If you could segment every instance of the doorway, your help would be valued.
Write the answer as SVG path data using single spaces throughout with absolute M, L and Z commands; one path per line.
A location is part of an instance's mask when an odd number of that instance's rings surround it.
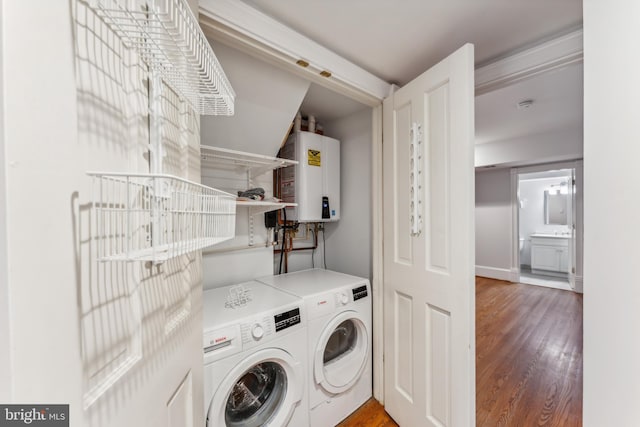
M 582 212 L 581 182 L 578 184 L 578 177 L 581 173 L 581 161 L 541 165 L 512 170 L 512 211 L 514 228 L 512 234 L 513 260 L 512 271 L 515 275 L 515 281 L 526 284 L 582 292 L 581 270 L 577 265 L 581 264 L 582 250 L 582 228 L 581 224 Z

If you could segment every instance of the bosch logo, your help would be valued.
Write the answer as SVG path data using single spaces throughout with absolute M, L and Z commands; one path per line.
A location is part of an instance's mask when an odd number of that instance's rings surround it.
M 320 301 L 316 304 L 320 306 L 321 305 L 327 304 L 327 300 L 322 300 L 324 301 Z
M 215 342 L 216 344 L 221 342 L 227 340 L 227 339 L 226 335 L 225 337 L 217 338 L 214 340 L 214 344 Z

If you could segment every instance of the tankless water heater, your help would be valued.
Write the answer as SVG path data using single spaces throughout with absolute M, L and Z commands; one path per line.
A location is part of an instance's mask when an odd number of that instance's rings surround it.
M 298 207 L 287 208 L 287 220 L 295 220 L 301 222 L 315 222 L 336 221 L 340 219 L 340 141 L 323 135 L 302 131 L 292 133 L 280 152 L 280 157 L 299 161 L 297 165 L 289 167 L 283 169 L 281 174 L 280 195 L 284 202 L 298 203 Z

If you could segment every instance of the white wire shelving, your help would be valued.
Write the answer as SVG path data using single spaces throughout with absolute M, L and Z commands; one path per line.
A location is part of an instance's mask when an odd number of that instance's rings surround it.
M 210 169 L 221 171 L 229 171 L 246 174 L 246 188 L 252 188 L 254 178 L 267 172 L 299 164 L 298 161 L 233 150 L 205 145 L 201 145 L 201 166 L 202 170 Z M 287 203 L 276 200 L 244 200 L 240 199 L 236 201 L 236 207 L 248 209 L 248 248 L 254 247 L 255 227 L 254 216 L 271 211 L 278 210 L 287 207 L 296 207 L 297 203 Z
M 235 94 L 221 66 L 202 31 L 196 18 L 185 0 L 89 0 L 89 5 L 120 38 L 126 46 L 135 49 L 149 68 L 151 74 L 158 75 L 180 96 L 189 102 L 200 115 L 233 115 L 234 109 Z
M 201 145 L 201 163 L 202 167 L 209 167 L 221 170 L 230 170 L 245 171 L 253 177 L 258 176 L 269 171 L 298 164 L 298 161 L 256 154 L 216 147 L 205 145 Z
M 235 94 L 221 66 L 211 48 L 186 0 L 88 0 L 89 5 L 111 30 L 119 37 L 124 45 L 135 50 L 149 69 L 149 120 L 150 174 L 88 173 L 94 178 L 94 192 L 93 205 L 97 220 L 98 257 L 99 261 L 131 261 L 135 260 L 159 262 L 231 239 L 235 234 L 235 197 L 227 193 L 163 173 L 164 144 L 162 136 L 163 114 L 161 106 L 164 83 L 201 115 L 233 115 Z
M 234 150 L 204 145 L 201 145 L 201 167 L 219 170 L 228 170 L 247 174 L 247 185 L 251 187 L 253 178 L 273 170 L 298 164 L 298 161 L 250 153 Z M 251 216 L 288 207 L 294 207 L 298 205 L 294 203 L 287 203 L 279 201 L 237 200 L 237 207 L 242 208 L 248 208 Z
M 98 261 L 151 261 L 157 263 L 231 239 L 235 236 L 235 219 L 236 203 L 233 195 L 170 175 L 148 174 L 125 174 L 89 172 L 93 179 L 93 207 L 96 217 L 98 248 Z
M 239 208 L 248 208 L 251 216 L 256 215 L 267 212 L 275 210 L 279 210 L 286 207 L 296 207 L 298 203 L 290 203 L 271 201 L 253 201 L 237 200 L 235 205 Z

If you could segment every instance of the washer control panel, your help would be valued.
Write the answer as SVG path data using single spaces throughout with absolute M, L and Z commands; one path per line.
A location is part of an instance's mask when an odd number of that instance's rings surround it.
M 299 308 L 295 308 L 295 309 L 285 312 L 274 315 L 275 327 L 276 332 L 280 331 L 300 323 L 301 321 Z
M 271 338 L 276 338 L 277 335 L 281 335 L 285 330 L 289 332 L 290 328 L 302 324 L 301 311 L 301 307 L 294 307 L 277 312 L 267 313 L 261 316 L 257 316 L 245 322 L 240 324 L 240 333 L 243 346 L 251 347 Z
M 366 284 L 352 289 L 353 298 L 354 302 L 360 299 L 365 298 L 368 296 L 368 292 Z

